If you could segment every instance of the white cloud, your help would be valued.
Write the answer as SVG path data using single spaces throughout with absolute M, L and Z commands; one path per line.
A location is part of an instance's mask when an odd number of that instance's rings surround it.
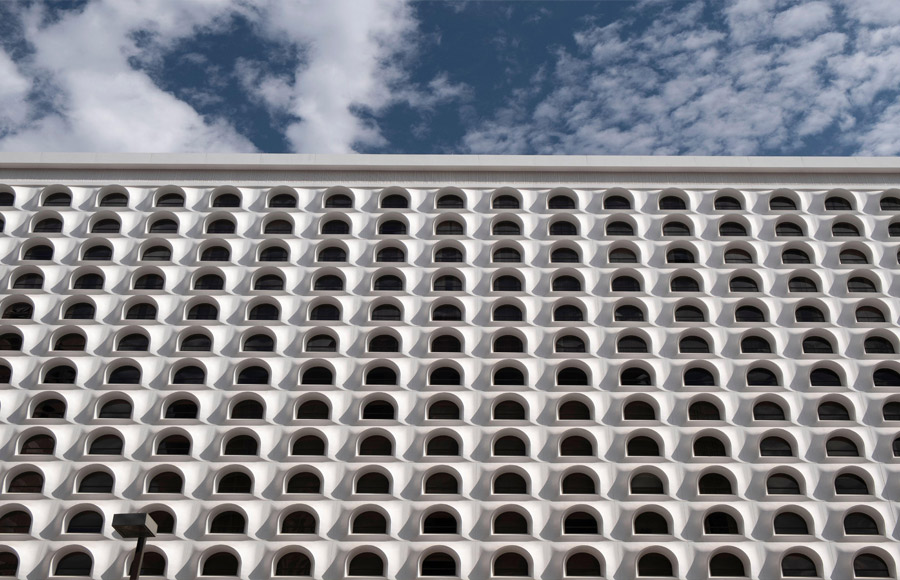
M 832 24 L 833 10 L 825 1 L 814 1 L 795 6 L 777 14 L 774 20 L 774 30 L 776 35 L 781 38 L 787 38 L 802 37 L 821 32 L 826 29 Z
M 900 154 L 900 139 L 895 137 L 900 105 L 888 106 L 900 97 L 900 30 L 895 34 L 890 24 L 841 23 L 833 1 L 791 2 L 784 0 L 733 0 L 725 4 L 712 0 L 687 4 L 643 3 L 630 28 L 622 25 L 590 26 L 573 34 L 577 49 L 557 54 L 554 78 L 542 87 L 543 95 L 510 102 L 502 111 L 472 127 L 463 140 L 463 148 L 472 153 L 508 152 L 563 153 L 725 154 L 794 153 L 813 142 L 824 151 L 835 147 L 884 154 Z M 857 9 L 841 16 L 860 13 L 868 17 L 867 10 Z M 715 17 L 697 17 L 702 8 Z M 869 1 L 867 9 L 874 11 L 876 0 Z
M 32 81 L 21 73 L 16 65 L 6 52 L 0 49 L 0 93 L 0 135 L 11 130 L 22 121 L 28 111 L 26 100 L 28 93 L 32 87 Z
M 234 15 L 246 17 L 263 37 L 276 39 L 300 56 L 300 64 L 294 71 L 272 70 L 266 61 L 239 59 L 233 72 L 249 96 L 283 119 L 294 119 L 279 128 L 297 152 L 348 152 L 360 147 L 383 145 L 385 140 L 372 116 L 399 102 L 424 110 L 446 102 L 468 98 L 468 88 L 441 73 L 424 86 L 411 85 L 405 68 L 416 46 L 416 19 L 406 0 L 296 0 L 280 2 L 261 0 L 193 0 L 189 2 L 147 2 L 139 0 L 92 0 L 82 10 L 63 11 L 48 25 L 39 9 L 23 10 L 24 34 L 34 51 L 21 65 L 22 74 L 17 77 L 14 65 L 0 56 L 0 74 L 8 85 L 0 90 L 0 100 L 13 93 L 13 101 L 24 103 L 23 93 L 37 77 L 45 79 L 43 98 L 53 103 L 53 110 L 6 107 L 8 119 L 0 115 L 0 150 L 213 151 L 252 151 L 256 147 L 235 129 L 224 106 L 222 117 L 203 116 L 188 103 L 159 87 L 147 73 L 131 65 L 134 61 L 159 66 L 166 51 L 177 42 L 189 40 L 200 32 L 227 32 Z M 182 91 L 180 95 L 206 110 L 220 102 L 215 95 L 221 76 L 208 65 L 207 87 Z M 205 56 L 189 51 L 181 60 L 204 66 Z

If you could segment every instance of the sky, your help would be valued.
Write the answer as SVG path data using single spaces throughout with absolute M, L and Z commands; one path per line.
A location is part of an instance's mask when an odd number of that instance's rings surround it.
M 900 155 L 900 0 L 209 0 L 6 0 L 0 3 L 0 151 L 520 154 L 781 155 Z

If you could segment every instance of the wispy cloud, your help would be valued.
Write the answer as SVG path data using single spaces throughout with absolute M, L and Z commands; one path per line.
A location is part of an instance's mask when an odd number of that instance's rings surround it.
M 463 140 L 465 150 L 481 153 L 792 154 L 812 147 L 821 153 L 848 151 L 886 155 L 900 153 L 900 142 L 895 138 L 900 86 L 900 13 L 896 2 L 876 0 L 848 3 L 819 0 L 804 2 L 776 0 L 697 0 L 687 3 L 646 3 L 638 5 L 628 21 L 592 25 L 575 32 L 576 49 L 557 53 L 554 72 L 536 99 L 533 91 L 494 114 L 473 124 Z M 874 18 L 882 10 L 887 18 Z

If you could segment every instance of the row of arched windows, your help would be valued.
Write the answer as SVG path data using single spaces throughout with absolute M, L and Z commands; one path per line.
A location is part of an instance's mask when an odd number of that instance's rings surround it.
M 784 501 L 786 496 L 820 495 L 827 499 L 831 493 L 840 496 L 872 496 L 877 490 L 868 472 L 848 467 L 833 476 L 830 489 L 821 488 L 818 476 L 808 483 L 805 476 L 796 470 L 785 467 L 776 467 L 760 477 L 764 479 L 764 495 L 758 485 L 751 485 L 745 490 L 739 491 L 735 476 L 724 466 L 715 466 L 700 472 L 691 488 L 682 487 L 682 481 L 670 482 L 665 472 L 638 467 L 621 486 L 612 483 L 607 490 L 617 496 L 636 495 L 692 497 L 697 496 L 740 496 L 753 493 L 763 500 L 767 496 L 779 496 L 779 501 Z M 497 495 L 528 495 L 549 488 L 540 481 L 532 483 L 532 475 L 514 467 L 497 469 L 489 478 L 490 493 Z M 546 482 L 562 496 L 600 496 L 601 486 L 598 477 L 580 467 L 569 469 L 552 482 Z M 464 494 L 460 476 L 443 466 L 428 470 L 419 481 L 419 493 L 427 495 L 454 496 Z M 352 493 L 357 494 L 391 495 L 396 487 L 389 472 L 374 467 L 361 469 L 353 478 Z M 184 475 L 169 468 L 160 468 L 147 475 L 137 486 L 149 494 L 185 494 Z M 324 494 L 322 475 L 307 466 L 302 466 L 285 476 L 280 487 L 283 494 Z M 79 494 L 112 494 L 115 486 L 115 478 L 107 469 L 94 466 L 85 468 L 76 476 L 74 491 Z M 253 494 L 253 477 L 242 466 L 235 469 L 224 469 L 215 477 L 215 494 Z M 44 476 L 33 466 L 25 466 L 6 478 L 6 492 L 10 494 L 42 494 L 44 487 Z M 160 512 L 167 518 L 162 533 L 172 533 L 174 518 L 167 512 Z M 884 525 L 879 525 L 876 530 L 885 530 Z M 807 514 L 803 519 L 813 521 Z M 858 509 L 850 508 L 848 514 Z
M 759 457 L 796 457 L 800 455 L 792 436 L 781 431 L 760 434 L 758 442 L 751 442 L 749 447 L 755 447 Z M 553 452 L 560 457 L 596 457 L 601 455 L 593 435 L 579 430 L 577 434 L 561 434 Z M 527 457 L 538 452 L 531 448 L 527 435 L 514 431 L 503 431 L 490 442 L 492 457 Z M 741 455 L 739 450 L 730 450 L 731 442 L 728 437 L 715 431 L 706 431 L 692 440 L 692 457 L 725 457 Z M 390 456 L 407 454 L 396 449 L 391 436 L 379 433 L 375 434 L 362 433 L 357 439 L 355 453 L 359 456 Z M 824 445 L 824 457 L 863 457 L 865 452 L 856 434 L 841 432 L 837 435 L 828 437 Z M 663 444 L 659 437 L 649 433 L 625 437 L 626 457 L 664 457 Z M 241 432 L 223 439 L 219 451 L 222 456 L 261 456 L 260 444 L 255 436 Z M 462 445 L 457 437 L 449 434 L 438 434 L 424 439 L 424 456 L 463 457 Z M 192 443 L 189 434 L 168 434 L 164 432 L 154 442 L 155 455 L 191 455 Z M 87 455 L 123 455 L 124 439 L 115 432 L 104 431 L 88 441 Z M 325 437 L 305 431 L 290 444 L 290 454 L 300 456 L 325 456 L 328 452 Z M 33 436 L 27 432 L 22 435 L 18 451 L 23 455 L 52 455 L 56 449 L 53 435 L 41 432 Z M 900 437 L 891 444 L 893 457 L 900 456 Z
M 48 261 L 53 259 L 54 251 L 52 240 L 31 240 L 22 247 L 20 258 L 27 261 Z M 233 255 L 227 241 L 218 241 L 212 244 L 205 244 L 197 250 L 198 262 L 230 262 Z M 172 249 L 165 240 L 152 240 L 143 246 L 139 254 L 139 260 L 150 262 L 168 262 L 172 260 Z M 260 244 L 255 259 L 260 262 L 287 262 L 290 258 L 290 250 L 285 244 L 273 241 Z M 111 261 L 113 257 L 113 247 L 104 241 L 86 243 L 80 251 L 80 259 L 84 261 Z M 689 244 L 680 245 L 665 252 L 665 261 L 669 264 L 693 264 L 698 262 L 698 250 Z M 340 245 L 331 245 L 325 242 L 313 252 L 317 261 L 325 263 L 340 263 L 348 261 L 347 249 Z M 407 261 L 407 250 L 403 247 L 388 245 L 381 245 L 373 251 L 374 261 L 378 263 L 402 263 Z M 582 248 L 564 246 L 549 250 L 549 264 L 577 264 L 582 262 Z M 785 265 L 813 264 L 811 248 L 794 246 L 780 251 L 781 263 Z M 492 263 L 523 263 L 521 248 L 501 244 L 491 248 L 490 255 Z M 436 263 L 461 263 L 466 261 L 465 249 L 454 245 L 443 245 L 434 250 L 432 261 Z M 856 246 L 839 250 L 838 257 L 841 265 L 863 265 L 873 263 L 867 249 Z M 724 264 L 755 264 L 754 249 L 730 247 L 723 251 Z M 607 263 L 638 263 L 640 251 L 635 248 L 617 246 L 607 252 Z
M 687 528 L 695 527 L 707 535 L 745 535 L 745 523 L 740 513 L 727 506 L 718 506 L 706 510 L 700 521 L 688 523 Z M 566 535 L 603 535 L 603 526 L 595 511 L 590 506 L 574 506 L 556 524 L 560 533 Z M 518 509 L 497 508 L 490 514 L 490 533 L 498 535 L 530 535 L 536 532 L 529 514 Z M 248 534 L 246 513 L 229 505 L 219 505 L 207 519 L 205 529 L 207 534 Z M 630 524 L 634 535 L 673 535 L 672 515 L 662 508 L 644 508 L 634 514 Z M 843 514 L 843 532 L 849 536 L 882 536 L 885 525 L 880 513 L 874 515 L 866 508 L 851 508 Z M 318 516 L 314 510 L 288 508 L 273 517 L 278 520 L 277 529 L 280 534 L 320 534 Z M 391 518 L 378 509 L 363 507 L 351 513 L 349 530 L 350 534 L 390 534 Z M 65 514 L 63 534 L 103 534 L 105 521 L 103 514 L 93 509 L 76 508 L 73 513 Z M 423 534 L 463 534 L 458 514 L 438 509 L 422 515 L 415 527 Z M 787 508 L 779 511 L 773 518 L 772 529 L 775 535 L 810 535 L 809 516 L 805 511 Z M 31 534 L 32 516 L 25 510 L 13 509 L 0 515 L 0 534 Z M 219 488 L 223 494 L 247 493 L 229 490 L 242 488 L 243 482 L 239 476 L 250 477 L 238 472 L 233 472 L 220 479 Z M 174 517 L 165 512 L 164 524 Z M 696 530 L 685 529 L 690 534 Z
M 499 216 L 492 221 L 488 232 L 495 236 L 581 236 L 583 231 L 580 222 L 564 218 L 554 218 L 543 228 L 527 233 L 521 220 L 508 216 Z M 168 213 L 149 216 L 136 234 L 179 235 L 180 224 L 177 216 Z M 441 236 L 467 236 L 467 227 L 462 217 L 442 217 L 436 219 L 432 228 L 419 234 Z M 684 218 L 668 218 L 657 231 L 663 238 L 705 236 L 697 231 L 694 223 Z M 796 218 L 781 218 L 774 225 L 774 238 L 810 237 L 810 227 L 803 221 Z M 244 231 L 241 235 L 294 235 L 295 226 L 289 216 L 267 219 L 258 231 Z M 602 231 L 607 236 L 637 236 L 638 226 L 630 217 L 613 215 L 607 219 Z M 214 215 L 207 218 L 202 226 L 202 233 L 220 235 L 239 235 L 237 220 L 232 218 Z M 730 217 L 720 221 L 714 231 L 720 237 L 742 237 L 751 235 L 751 225 L 744 219 Z M 321 235 L 352 235 L 352 226 L 347 218 L 328 215 L 322 218 L 315 230 Z M 116 217 L 101 217 L 90 221 L 84 233 L 109 235 L 122 234 L 122 221 Z M 410 227 L 405 219 L 389 217 L 378 221 L 375 231 L 376 235 L 393 236 L 411 235 Z M 65 227 L 63 218 L 39 214 L 30 226 L 29 232 L 47 234 L 62 233 Z M 863 225 L 848 221 L 834 221 L 830 227 L 831 238 L 860 237 L 865 235 Z M 900 221 L 888 224 L 888 237 L 900 237 Z
M 533 577 L 532 561 L 516 548 L 498 549 L 491 557 L 491 577 Z M 604 577 L 604 570 L 601 560 L 593 549 L 576 548 L 566 554 L 563 568 L 557 577 Z M 675 577 L 677 572 L 676 558 L 666 551 L 650 548 L 637 556 L 633 571 L 639 577 Z M 386 577 L 386 558 L 377 551 L 367 551 L 365 547 L 346 557 L 346 577 Z M 747 577 L 749 566 L 742 552 L 726 549 L 718 551 L 708 558 L 708 577 Z M 234 577 L 240 576 L 241 562 L 233 552 L 209 549 L 201 558 L 199 576 Z M 822 577 L 822 567 L 818 557 L 812 557 L 805 551 L 787 551 L 779 557 L 781 573 L 784 578 L 803 577 Z M 419 575 L 426 577 L 460 577 L 458 558 L 439 548 L 421 557 L 418 567 Z M 893 578 L 889 558 L 862 549 L 853 558 L 853 575 L 857 578 Z M 55 559 L 53 573 L 57 576 L 92 576 L 93 560 L 89 553 L 77 548 Z M 288 551 L 275 559 L 272 572 L 273 576 L 312 576 L 312 559 L 304 552 Z M 151 551 L 145 555 L 140 572 L 142 576 L 163 576 L 166 572 L 166 556 L 159 552 Z M 13 552 L 0 552 L 0 576 L 15 576 L 18 571 L 18 558 Z
M 410 193 L 403 188 L 390 187 L 378 193 L 378 207 L 384 209 L 406 209 L 410 207 Z M 490 209 L 513 210 L 522 208 L 521 192 L 504 186 L 491 193 Z M 347 209 L 354 207 L 354 193 L 347 188 L 335 187 L 325 191 L 322 206 L 326 208 Z M 240 208 L 242 201 L 240 193 L 236 188 L 226 186 L 213 191 L 208 205 L 213 208 Z M 567 210 L 578 209 L 577 196 L 574 191 L 559 188 L 548 192 L 545 208 Z M 440 191 L 435 199 L 435 209 L 463 209 L 467 207 L 465 192 L 457 188 L 445 188 Z M 266 208 L 298 208 L 298 194 L 289 188 L 279 187 L 268 191 Z M 119 186 L 109 186 L 102 189 L 96 203 L 100 207 L 128 207 L 129 197 L 127 190 Z M 826 211 L 859 211 L 851 193 L 826 193 L 820 209 Z M 154 195 L 153 207 L 185 207 L 185 194 L 180 188 L 170 186 L 159 189 Z M 687 195 L 681 190 L 665 190 L 657 197 L 657 208 L 661 210 L 690 210 Z M 634 208 L 630 192 L 614 188 L 603 195 L 603 210 L 629 210 Z M 746 209 L 740 192 L 724 191 L 714 194 L 713 209 L 719 211 L 738 211 Z M 50 187 L 41 192 L 39 205 L 46 207 L 70 207 L 72 203 L 71 192 Z M 796 211 L 800 209 L 797 197 L 793 192 L 785 193 L 775 192 L 768 196 L 768 208 L 772 211 Z M 900 197 L 886 193 L 879 198 L 879 209 L 890 212 L 900 211 Z M 0 206 L 13 206 L 15 199 L 13 191 L 7 186 L 0 186 Z
M 284 275 L 280 271 L 264 269 L 261 273 L 250 272 L 251 285 L 248 289 L 256 291 L 283 291 L 287 289 Z M 75 270 L 69 277 L 71 290 L 104 290 L 105 280 L 103 273 L 88 268 L 84 271 Z M 149 271 L 143 274 L 140 270 L 131 276 L 130 286 L 132 290 L 166 290 L 166 280 L 163 272 Z M 405 292 L 406 286 L 402 273 L 377 273 L 372 274 L 371 290 L 378 292 Z M 197 291 L 220 291 L 226 288 L 226 280 L 223 274 L 202 271 L 192 276 L 189 289 Z M 669 279 L 669 291 L 675 293 L 704 293 L 704 282 L 695 274 L 674 274 Z M 438 272 L 431 281 L 431 290 L 435 292 L 466 292 L 463 276 L 456 273 Z M 25 267 L 25 272 L 12 272 L 10 288 L 16 290 L 41 290 L 44 285 L 44 275 Z M 492 275 L 490 289 L 495 292 L 525 292 L 525 283 L 520 275 L 501 272 Z M 551 278 L 549 287 L 544 292 L 586 292 L 585 284 L 579 275 L 559 274 Z M 786 290 L 790 293 L 821 293 L 825 289 L 812 272 L 801 276 L 793 276 L 788 279 Z M 641 292 L 645 290 L 638 273 L 613 274 L 609 283 L 609 292 Z M 339 272 L 314 275 L 310 290 L 314 291 L 345 292 L 345 279 Z M 876 293 L 881 291 L 879 280 L 867 274 L 847 277 L 844 290 L 849 293 Z M 764 290 L 755 275 L 729 275 L 728 289 L 733 293 L 757 293 Z M 243 273 L 240 278 L 242 285 L 248 278 Z M 535 290 L 541 290 L 542 281 Z
M 756 421 L 791 421 L 802 424 L 802 411 L 792 418 L 789 405 L 780 397 L 773 395 L 763 395 L 751 401 L 753 410 L 748 414 Z M 635 395 L 623 400 L 619 417 L 626 421 L 657 421 L 663 418 L 657 401 L 644 395 Z M 556 403 L 555 419 L 559 421 L 601 421 L 592 402 L 581 397 L 563 397 Z M 857 412 L 854 406 L 842 397 L 833 396 L 815 401 L 815 416 L 818 421 L 855 421 Z M 721 401 L 714 396 L 704 394 L 692 398 L 687 404 L 686 419 L 690 421 L 722 421 L 726 415 Z M 32 419 L 66 419 L 68 406 L 65 400 L 54 394 L 48 394 L 26 402 L 27 416 Z M 239 396 L 227 403 L 223 418 L 246 420 L 263 420 L 267 409 L 264 402 L 254 396 Z M 525 421 L 529 419 L 528 404 L 515 397 L 501 395 L 491 402 L 490 419 L 495 420 Z M 184 398 L 184 394 L 175 394 L 163 400 L 160 419 L 199 419 L 201 406 L 192 398 Z M 377 396 L 360 403 L 357 415 L 361 420 L 398 420 L 397 404 L 391 397 Z M 333 412 L 329 400 L 312 395 L 299 400 L 293 415 L 298 420 L 331 420 L 339 415 Z M 107 396 L 95 408 L 92 419 L 132 419 L 134 405 L 120 393 Z M 425 418 L 429 420 L 458 421 L 463 416 L 462 407 L 458 402 L 438 395 L 425 402 L 426 408 Z M 900 400 L 887 400 L 881 407 L 881 418 L 887 422 L 900 421 Z M 679 422 L 677 416 L 670 414 L 666 420 Z M 549 410 L 545 408 L 532 410 L 537 413 Z M 537 416 L 532 418 L 540 423 L 541 417 Z M 733 421 L 740 422 L 736 416 Z
M 250 361 L 240 366 L 234 373 L 233 382 L 238 385 L 261 385 L 270 383 L 270 372 L 267 367 L 255 365 Z M 76 384 L 78 370 L 73 366 L 52 361 L 41 372 L 41 381 L 46 384 Z M 206 372 L 201 365 L 188 363 L 169 370 L 168 383 L 173 384 L 207 384 Z M 527 382 L 527 370 L 517 366 L 505 366 L 501 363 L 491 370 L 492 384 L 500 386 L 525 386 Z M 399 372 L 391 366 L 378 366 L 378 362 L 364 370 L 363 385 L 399 385 Z M 826 367 L 809 370 L 809 385 L 815 387 L 840 387 L 846 384 L 841 372 Z M 129 364 L 111 367 L 105 381 L 110 384 L 140 384 L 142 376 L 141 368 Z M 331 368 L 323 366 L 308 366 L 300 375 L 300 385 L 335 385 L 335 375 Z M 561 367 L 554 372 L 557 385 L 590 385 L 591 381 L 588 371 L 580 366 Z M 618 375 L 622 386 L 653 386 L 653 372 L 642 366 L 624 368 Z M 428 382 L 433 385 L 463 385 L 462 374 L 456 367 L 438 366 L 428 372 Z M 746 381 L 748 386 L 781 386 L 778 373 L 766 367 L 757 367 L 747 370 Z M 684 371 L 685 386 L 713 386 L 717 383 L 715 375 L 706 368 L 698 367 Z M 876 387 L 900 387 L 900 373 L 892 368 L 878 368 L 872 372 L 872 385 Z M 619 341 L 619 352 L 636 353 L 645 352 L 646 342 L 638 337 L 625 337 Z M 9 383 L 11 379 L 11 368 L 0 364 L 0 383 Z

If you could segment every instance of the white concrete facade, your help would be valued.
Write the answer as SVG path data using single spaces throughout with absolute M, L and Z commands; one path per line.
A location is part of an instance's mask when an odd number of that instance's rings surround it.
M 132 511 L 167 512 L 173 527 L 151 540 L 145 573 L 168 578 L 375 577 L 537 578 L 778 578 L 812 574 L 822 578 L 897 577 L 900 485 L 900 277 L 900 159 L 757 158 L 3 154 L 0 158 L 0 487 L 0 574 L 22 578 L 126 578 L 131 547 L 111 530 L 112 514 Z

